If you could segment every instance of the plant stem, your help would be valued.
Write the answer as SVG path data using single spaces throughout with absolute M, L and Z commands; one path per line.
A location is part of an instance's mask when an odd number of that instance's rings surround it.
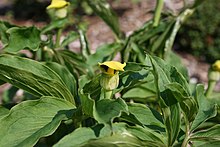
M 189 122 L 185 114 L 184 113 L 185 127 L 185 137 L 183 142 L 181 146 L 182 147 L 187 147 L 187 146 L 189 139 L 190 131 Z
M 111 90 L 106 91 L 108 90 L 104 90 L 104 98 L 107 99 L 111 99 L 112 97 L 113 91 Z
M 210 97 L 213 91 L 216 84 L 216 81 L 212 80 L 209 80 L 208 85 L 207 91 L 206 91 L 205 95 L 208 99 Z
M 63 28 L 62 30 L 62 28 L 59 28 L 57 32 L 56 37 L 55 48 L 58 48 L 60 45 L 60 41 L 62 33 Z
M 157 0 L 156 8 L 153 21 L 153 27 L 157 27 L 159 23 L 161 15 L 161 14 L 163 7 L 164 1 L 162 0 Z

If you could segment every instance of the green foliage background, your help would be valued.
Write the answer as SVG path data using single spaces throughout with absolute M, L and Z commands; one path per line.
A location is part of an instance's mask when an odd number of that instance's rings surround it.
M 75 9 L 76 3 L 72 4 L 68 10 L 70 14 L 64 18 L 57 18 L 53 16 L 55 9 L 48 12 L 53 18 L 49 24 L 41 28 L 18 26 L 0 20 L 0 30 L 1 40 L 4 46 L 0 55 L 0 84 L 9 83 L 13 86 L 5 91 L 3 102 L 0 107 L 0 146 L 12 147 L 17 146 L 53 146 L 57 147 L 98 146 L 139 147 L 148 146 L 152 147 L 205 146 L 211 145 L 220 146 L 220 131 L 218 105 L 219 101 L 211 95 L 207 96 L 203 85 L 190 83 L 186 68 L 182 64 L 179 56 L 172 51 L 174 40 L 181 25 L 193 12 L 202 1 L 198 0 L 192 8 L 186 8 L 177 16 L 171 15 L 161 19 L 162 7 L 156 6 L 153 20 L 148 21 L 130 35 L 126 37 L 120 28 L 118 17 L 106 0 L 85 0 L 86 5 L 107 24 L 115 35 L 115 41 L 98 47 L 92 55 L 86 32 L 85 23 L 80 19 L 73 21 L 71 12 Z M 120 82 L 117 88 L 111 91 L 113 96 L 109 99 L 104 97 L 106 91 L 100 86 L 100 71 L 98 67 L 98 62 L 113 60 L 118 53 L 122 62 L 126 62 L 125 71 L 119 73 Z M 68 45 L 78 39 L 80 43 L 80 53 L 70 50 Z M 14 101 L 14 97 L 19 89 L 25 90 L 20 102 Z M 65 39 L 61 41 L 60 37 L 65 29 L 73 25 L 77 30 L 71 30 L 65 35 Z M 28 50 L 33 56 L 28 57 L 20 50 Z M 158 0 L 158 4 L 162 5 L 164 1 Z M 46 39 L 42 40 L 43 35 Z

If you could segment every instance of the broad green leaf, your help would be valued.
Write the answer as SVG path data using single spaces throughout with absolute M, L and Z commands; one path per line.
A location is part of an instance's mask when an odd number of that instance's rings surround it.
M 130 74 L 125 72 L 131 72 L 130 71 L 134 72 L 144 70 L 142 69 L 150 67 L 148 66 L 147 66 L 141 63 L 131 62 L 127 62 L 125 67 L 124 70 L 126 71 L 123 72 L 123 76 L 124 74 L 128 75 Z
M 115 123 L 111 125 L 113 127 L 105 126 L 102 128 L 97 129 L 85 128 L 80 128 L 71 133 L 71 134 L 67 135 L 58 142 L 55 146 L 56 147 L 70 147 L 72 146 L 77 147 L 81 146 L 85 147 L 89 146 L 89 147 L 93 146 L 104 147 L 114 146 L 123 147 L 140 147 L 144 146 L 159 147 L 166 147 L 163 143 L 163 141 L 164 137 L 158 133 L 151 131 L 151 130 L 139 127 L 130 127 L 123 123 Z
M 4 47 L 4 50 L 11 53 L 16 53 L 21 50 L 25 49 L 29 49 L 34 51 L 38 50 L 39 47 L 41 42 L 40 33 L 40 31 L 35 27 L 15 27 L 8 29 L 7 32 L 10 35 L 9 38 L 8 44 Z
M 117 92 L 120 91 L 121 91 L 121 97 L 123 97 L 125 99 L 131 99 L 135 101 L 145 102 L 155 100 L 156 92 L 153 76 L 150 71 L 148 66 L 138 63 L 134 63 L 128 62 L 125 68 L 125 71 L 120 74 L 120 84 L 119 84 Z
M 120 28 L 118 18 L 111 8 L 109 4 L 108 4 L 106 0 L 87 0 L 87 1 L 89 5 L 92 9 L 99 17 L 103 19 L 103 20 L 112 30 L 118 37 L 119 38 L 121 37 L 122 33 L 120 30 Z
M 219 147 L 220 145 L 220 141 L 208 141 L 204 142 L 200 141 L 194 141 L 193 144 L 195 147 Z
M 166 139 L 165 136 L 162 135 L 157 132 L 154 131 L 146 127 L 145 128 L 134 126 L 128 126 L 127 129 L 131 134 L 137 137 L 141 140 L 149 142 L 153 143 L 152 144 L 152 146 L 161 146 L 159 147 L 165 146 Z
M 164 124 L 162 122 L 162 117 L 157 111 L 153 110 L 146 106 L 142 104 L 133 103 L 129 103 L 131 104 L 128 104 L 128 109 L 129 113 L 135 117 L 141 124 L 148 126 L 155 126 L 164 127 Z
M 195 144 L 200 143 L 204 145 L 196 145 L 198 146 L 203 146 L 208 145 L 209 147 L 209 144 L 214 144 L 211 146 L 217 145 L 215 146 L 219 146 L 220 144 L 220 125 L 216 125 L 212 127 L 205 130 L 203 130 L 196 132 L 191 135 L 190 140 L 193 142 L 195 142 Z
M 87 61 L 86 61 L 88 65 L 93 66 L 98 64 L 98 62 L 104 62 L 106 57 L 108 57 L 112 55 L 114 53 L 120 49 L 121 45 L 118 43 L 114 43 L 112 44 L 107 44 L 100 46 L 102 47 L 97 48 L 96 52 L 88 57 Z
M 131 127 L 123 123 L 115 123 L 111 125 L 113 126 L 112 127 L 106 126 L 103 128 L 101 130 L 98 138 L 90 140 L 84 145 L 85 147 L 89 146 L 108 147 L 114 146 L 121 147 L 140 147 L 144 146 L 159 147 L 165 147 L 165 144 L 164 146 L 163 141 L 164 137 L 158 133 L 150 130 L 151 129 L 147 129 L 139 127 Z
M 148 55 L 148 59 L 150 60 L 153 70 L 153 73 L 155 78 L 155 82 L 157 89 L 158 96 L 159 100 L 159 103 L 162 108 L 164 123 L 166 127 L 166 130 L 168 138 L 168 146 L 172 146 L 176 139 L 179 133 L 180 129 L 180 107 L 178 102 L 171 92 L 167 89 L 166 85 L 167 85 L 174 82 L 178 83 L 183 86 L 188 95 L 189 93 L 188 86 L 186 81 L 182 75 L 173 67 L 169 65 L 165 64 L 165 62 L 159 58 L 156 57 L 152 58 L 152 57 Z
M 180 84 L 187 93 L 189 96 L 190 94 L 190 92 L 187 80 L 186 80 L 180 72 L 174 67 L 168 64 L 163 60 L 157 57 L 153 57 L 152 62 L 152 63 L 154 67 L 154 71 L 156 67 L 157 68 L 157 72 L 159 77 L 159 88 L 162 92 L 165 88 L 165 85 L 163 84 L 168 84 L 172 82 L 175 82 Z
M 124 98 L 122 99 L 131 99 L 139 101 L 139 100 L 142 101 L 140 100 L 145 101 L 152 101 L 152 98 L 155 98 L 156 93 L 153 88 L 155 87 L 149 87 L 149 88 L 145 86 L 147 86 L 150 84 L 143 84 L 140 86 L 129 89 L 127 92 L 124 93 L 122 97 Z
M 48 25 L 47 25 L 41 30 L 41 34 L 43 34 L 48 33 L 48 32 L 53 30 L 56 29 L 61 28 L 68 24 L 69 22 L 70 21 L 66 18 L 62 19 L 58 19 L 54 21 Z
M 87 144 L 83 145 L 83 147 L 116 147 L 114 146 L 121 147 L 139 147 L 148 146 L 148 145 L 152 147 L 157 147 L 159 146 L 155 144 L 157 143 L 153 143 L 149 141 L 143 141 L 132 135 L 125 132 L 124 134 L 115 134 L 111 136 L 107 136 L 99 139 L 90 140 Z
M 9 83 L 17 87 L 25 90 L 34 95 L 39 97 L 42 96 L 53 96 L 63 98 L 73 103 L 74 103 L 74 99 L 72 95 L 65 84 L 57 74 L 52 70 L 48 67 L 36 61 L 25 58 L 18 57 L 10 55 L 1 55 L 0 58 L 0 79 Z
M 77 100 L 78 95 L 78 91 L 77 87 L 78 88 L 76 79 L 75 78 L 66 67 L 54 62 L 48 62 L 46 63 L 45 64 L 45 65 L 57 73 L 62 80 L 65 84 L 74 97 L 76 102 L 79 102 L 78 98 Z
M 79 38 L 79 34 L 76 32 L 72 31 L 68 33 L 68 37 L 67 35 L 63 41 L 62 40 L 61 47 L 64 47 L 68 45 L 72 42 Z
M 0 105 L 0 121 L 1 119 L 1 118 L 9 114 L 9 110 L 6 108 Z
M 72 118 L 74 111 L 75 106 L 69 102 L 62 99 L 51 97 L 42 97 L 41 99 L 35 100 L 25 101 L 17 105 L 12 108 L 7 116 L 3 117 L 0 121 L 0 129 L 1 127 L 0 136 L 0 146 L 22 146 L 20 147 L 27 146 L 34 146 L 41 137 L 45 137 L 53 134 L 63 120 L 68 120 Z
M 154 81 L 150 81 L 146 79 L 142 81 L 137 81 L 133 80 L 128 86 L 123 89 L 122 98 L 125 99 L 131 99 L 135 101 L 142 102 L 151 102 L 156 101 L 156 90 L 155 86 Z M 127 84 L 129 79 L 130 78 L 128 78 L 125 84 Z
M 170 90 L 165 92 L 167 93 L 171 93 L 172 96 L 176 98 L 175 99 L 180 103 L 180 106 L 183 111 L 188 119 L 189 122 L 192 122 L 194 119 L 198 111 L 198 106 L 196 100 L 191 96 L 187 94 L 187 93 L 181 85 L 177 83 L 166 84 L 167 89 L 169 89 Z
M 196 94 L 195 96 L 198 102 L 199 108 L 199 110 L 195 118 L 195 119 L 192 124 L 191 129 L 192 132 L 197 128 L 204 122 L 209 119 L 216 116 L 217 114 L 217 105 L 213 102 L 207 99 L 204 95 L 204 89 L 203 85 L 198 85 L 196 89 Z
M 93 109 L 93 115 L 96 120 L 100 123 L 108 124 L 112 123 L 113 119 L 120 116 L 122 112 L 124 112 L 128 113 L 128 107 L 124 100 L 123 100 L 120 98 L 116 99 L 104 99 L 100 100 L 95 103 L 95 109 Z
M 186 68 L 182 63 L 180 56 L 179 56 L 175 53 L 172 51 L 170 51 L 167 58 L 165 60 L 167 63 L 177 68 L 177 69 L 184 77 L 187 81 L 189 81 L 189 77 L 188 72 Z
M 91 98 L 98 100 L 100 96 L 101 92 L 100 79 L 100 75 L 97 75 L 97 76 L 93 78 L 90 82 L 86 83 L 84 87 L 83 88 L 83 93 L 88 94 L 90 94 Z
M 82 146 L 88 142 L 89 140 L 97 138 L 94 131 L 90 128 L 79 128 L 77 129 L 73 132 L 70 134 L 63 137 L 58 143 L 53 146 L 55 147 L 77 147 Z
M 7 30 L 13 27 L 15 27 L 15 26 L 9 23 L 4 21 L 0 21 L 0 29 L 1 27 L 0 32 L 0 39 L 3 44 L 7 44 L 9 39 L 9 35 L 7 34 Z
M 95 105 L 95 101 L 91 99 L 89 94 L 80 94 L 81 101 L 82 105 L 82 109 L 84 113 L 85 114 L 91 117 L 93 117 L 93 110 Z

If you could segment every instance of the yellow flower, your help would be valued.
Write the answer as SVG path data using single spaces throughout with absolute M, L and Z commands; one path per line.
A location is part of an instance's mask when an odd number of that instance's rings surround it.
M 71 3 L 64 1 L 66 0 L 52 0 L 51 4 L 46 8 L 49 9 L 54 9 L 52 8 L 58 9 L 62 8 L 70 4 Z
M 126 65 L 126 63 L 123 63 L 123 64 L 119 62 L 115 61 L 107 61 L 103 63 L 99 63 L 99 65 L 101 69 L 105 74 L 112 75 L 112 76 L 118 73 L 118 71 L 124 71 L 124 69 L 123 69 Z
M 220 72 L 220 60 L 217 60 L 212 66 L 213 70 L 216 71 Z
M 123 64 L 119 62 L 115 61 L 106 61 L 108 62 L 100 63 L 99 64 L 100 67 L 103 72 L 103 74 L 101 76 L 100 80 L 100 84 L 103 89 L 107 91 L 111 91 L 118 87 L 119 81 L 119 74 L 118 76 L 119 71 L 124 71 L 124 69 L 123 69 L 126 65 L 126 63 Z

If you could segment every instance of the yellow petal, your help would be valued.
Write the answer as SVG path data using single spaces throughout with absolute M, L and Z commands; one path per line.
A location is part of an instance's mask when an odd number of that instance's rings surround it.
M 213 69 L 213 70 L 218 71 L 220 72 L 220 60 L 218 60 L 212 65 Z
M 108 66 L 107 67 L 117 71 L 124 71 L 124 69 L 123 69 L 126 65 L 126 63 L 123 63 L 123 64 L 119 62 L 115 61 L 107 61 L 103 63 L 99 63 L 100 68 L 102 65 Z
M 51 4 L 47 7 L 47 9 L 58 8 L 58 9 L 66 6 L 70 4 L 71 3 L 64 1 L 66 0 L 52 0 Z

